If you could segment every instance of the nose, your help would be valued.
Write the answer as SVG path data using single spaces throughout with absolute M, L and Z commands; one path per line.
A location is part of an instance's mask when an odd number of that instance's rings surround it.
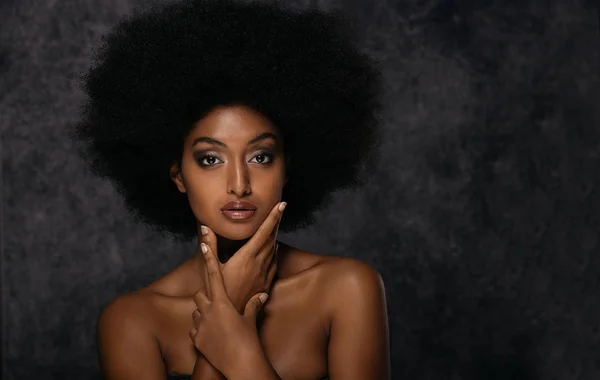
M 230 166 L 228 173 L 227 190 L 228 194 L 233 194 L 239 197 L 242 197 L 251 193 L 249 171 L 245 163 L 238 163 Z

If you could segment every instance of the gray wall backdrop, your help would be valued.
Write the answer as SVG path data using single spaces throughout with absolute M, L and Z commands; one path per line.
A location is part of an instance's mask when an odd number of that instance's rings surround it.
M 598 8 L 594 1 L 560 0 L 551 1 L 351 0 L 319 0 L 310 3 L 328 9 L 344 9 L 356 21 L 362 47 L 382 61 L 386 80 L 385 138 L 381 163 L 370 184 L 359 191 L 338 194 L 314 227 L 283 236 L 284 241 L 324 254 L 353 256 L 372 264 L 382 273 L 387 287 L 394 379 L 600 379 L 600 150 L 600 117 Z M 122 17 L 150 4 L 141 0 L 18 0 L 0 2 L 0 120 L 2 136 L 2 333 L 3 379 L 98 379 L 95 348 L 95 322 L 100 309 L 114 296 L 143 286 L 180 264 L 194 247 L 163 238 L 132 222 L 112 188 L 87 172 L 66 135 L 67 126 L 77 119 L 82 97 L 75 78 L 89 63 L 90 52 L 101 36 Z M 309 0 L 287 1 L 291 4 L 306 5 Z

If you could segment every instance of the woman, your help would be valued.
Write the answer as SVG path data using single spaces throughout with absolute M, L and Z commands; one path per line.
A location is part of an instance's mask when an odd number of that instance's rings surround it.
M 198 239 L 198 248 L 185 263 L 145 288 L 118 297 L 106 306 L 98 320 L 99 361 L 106 379 L 320 379 L 390 379 L 388 330 L 384 288 L 379 273 L 358 260 L 314 254 L 277 242 L 277 229 L 288 231 L 313 223 L 312 213 L 325 205 L 332 191 L 361 184 L 360 167 L 372 163 L 377 140 L 380 76 L 372 61 L 353 46 L 343 23 L 336 15 L 313 10 L 295 12 L 273 3 L 188 0 L 153 9 L 121 22 L 106 38 L 93 67 L 84 78 L 88 99 L 81 122 L 74 127 L 72 137 L 83 143 L 81 151 L 93 172 L 112 181 L 135 217 L 159 230 L 184 239 Z

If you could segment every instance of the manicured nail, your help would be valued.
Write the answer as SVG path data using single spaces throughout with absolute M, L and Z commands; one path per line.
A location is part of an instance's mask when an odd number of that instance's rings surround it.
M 201 243 L 201 249 L 204 254 L 206 254 L 208 250 L 208 248 L 205 243 Z
M 263 293 L 259 296 L 259 301 L 260 299 L 261 303 L 265 303 L 266 299 L 267 301 L 268 295 L 269 294 Z
M 203 235 L 207 235 L 208 233 L 208 228 L 206 226 L 202 225 L 201 226 L 201 234 Z
M 283 212 L 287 204 L 288 203 L 284 202 L 280 204 L 279 207 L 278 206 L 280 212 Z

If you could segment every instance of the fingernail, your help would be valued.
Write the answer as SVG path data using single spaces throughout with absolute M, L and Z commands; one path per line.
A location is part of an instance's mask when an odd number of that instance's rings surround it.
M 206 235 L 208 234 L 208 230 L 206 226 L 202 225 L 201 226 L 201 233 L 202 235 Z
M 287 204 L 288 203 L 284 202 L 280 204 L 279 207 L 279 211 L 283 212 Z
M 269 294 L 263 293 L 259 296 L 259 301 L 260 299 L 261 303 L 265 303 L 266 299 L 267 301 L 268 295 Z
M 201 243 L 201 249 L 204 254 L 206 254 L 208 250 L 208 248 L 205 243 Z

